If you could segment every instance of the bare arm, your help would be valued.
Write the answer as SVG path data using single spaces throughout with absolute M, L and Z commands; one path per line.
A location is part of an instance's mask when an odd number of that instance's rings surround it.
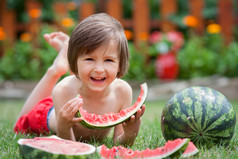
M 133 145 L 136 138 L 139 132 L 141 121 L 140 117 L 144 114 L 145 108 L 144 104 L 137 112 L 136 115 L 131 116 L 131 118 L 119 125 L 115 127 L 114 140 L 114 141 L 119 143 L 122 144 L 126 144 L 130 146 L 132 146 Z
M 145 109 L 144 105 L 142 108 L 137 111 L 136 115 L 131 116 L 131 118 L 121 124 L 117 125 L 114 130 L 114 134 L 113 136 L 114 142 L 118 143 L 123 144 L 133 145 L 134 142 L 136 137 L 138 134 L 140 126 L 141 120 L 140 122 L 140 118 L 143 114 L 145 110 Z M 120 100 L 124 101 L 123 106 L 122 104 L 121 110 L 130 107 L 132 102 L 132 90 L 131 88 L 127 83 L 124 88 L 122 90 L 120 95 L 117 95 L 122 98 Z
M 57 85 L 53 91 L 52 95 L 55 109 L 57 126 L 57 135 L 62 138 L 65 139 L 71 140 L 75 140 L 75 137 L 73 131 L 73 127 L 77 122 L 81 121 L 81 118 L 75 118 L 74 116 L 75 114 L 78 110 L 81 105 L 82 107 L 82 99 L 76 98 L 75 99 L 74 93 L 72 93 L 65 83 L 67 83 L 67 80 L 63 80 L 62 82 Z

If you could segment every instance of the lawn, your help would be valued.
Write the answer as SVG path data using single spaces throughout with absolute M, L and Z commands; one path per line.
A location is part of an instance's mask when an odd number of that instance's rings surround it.
M 23 103 L 23 100 L 1 100 L 0 105 L 0 159 L 16 159 L 20 158 L 18 150 L 17 140 L 20 138 L 30 138 L 33 136 L 15 135 L 12 131 L 13 125 Z M 166 104 L 166 101 L 158 101 L 154 102 L 146 102 L 146 111 L 142 119 L 142 124 L 141 129 L 135 143 L 131 148 L 135 150 L 138 149 L 140 150 L 148 148 L 154 149 L 154 148 L 163 146 L 165 142 L 162 136 L 160 125 L 160 117 L 163 106 Z M 228 147 L 217 146 L 210 149 L 203 148 L 199 149 L 201 151 L 195 156 L 191 158 L 222 159 L 224 158 L 237 159 L 238 157 L 238 126 L 236 126 L 235 134 L 230 143 Z M 237 114 L 236 116 L 238 117 L 238 101 L 232 101 L 232 104 Z M 110 137 L 109 137 L 103 142 L 107 145 L 112 146 L 112 141 Z M 96 154 L 94 158 L 99 158 Z M 98 145 L 95 142 L 91 144 Z

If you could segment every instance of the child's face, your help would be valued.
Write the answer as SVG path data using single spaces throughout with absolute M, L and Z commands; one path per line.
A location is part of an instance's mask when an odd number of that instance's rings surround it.
M 93 53 L 84 55 L 79 57 L 77 62 L 78 66 L 78 74 L 83 84 L 83 85 L 92 90 L 97 91 L 101 91 L 103 90 L 116 78 L 119 71 L 119 54 L 117 48 L 116 42 L 114 40 L 110 40 L 109 45 L 103 46 L 102 46 L 94 51 Z

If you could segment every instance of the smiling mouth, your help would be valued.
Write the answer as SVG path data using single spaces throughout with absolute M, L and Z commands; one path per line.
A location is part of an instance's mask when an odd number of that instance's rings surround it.
M 102 82 L 107 78 L 105 77 L 101 78 L 91 77 L 92 80 L 98 82 Z

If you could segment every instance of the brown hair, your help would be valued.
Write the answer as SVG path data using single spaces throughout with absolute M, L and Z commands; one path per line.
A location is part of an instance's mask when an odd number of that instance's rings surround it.
M 110 40 L 115 40 L 117 43 L 117 47 L 119 55 L 119 71 L 117 77 L 119 78 L 125 75 L 129 66 L 129 53 L 127 40 L 124 33 L 124 30 L 120 22 L 105 13 L 98 13 L 100 14 L 95 14 L 88 17 L 76 26 L 72 33 L 69 41 L 68 54 L 68 60 L 69 66 L 72 72 L 78 77 L 78 70 L 77 63 L 78 57 L 87 54 L 91 53 L 101 46 L 105 44 Z

